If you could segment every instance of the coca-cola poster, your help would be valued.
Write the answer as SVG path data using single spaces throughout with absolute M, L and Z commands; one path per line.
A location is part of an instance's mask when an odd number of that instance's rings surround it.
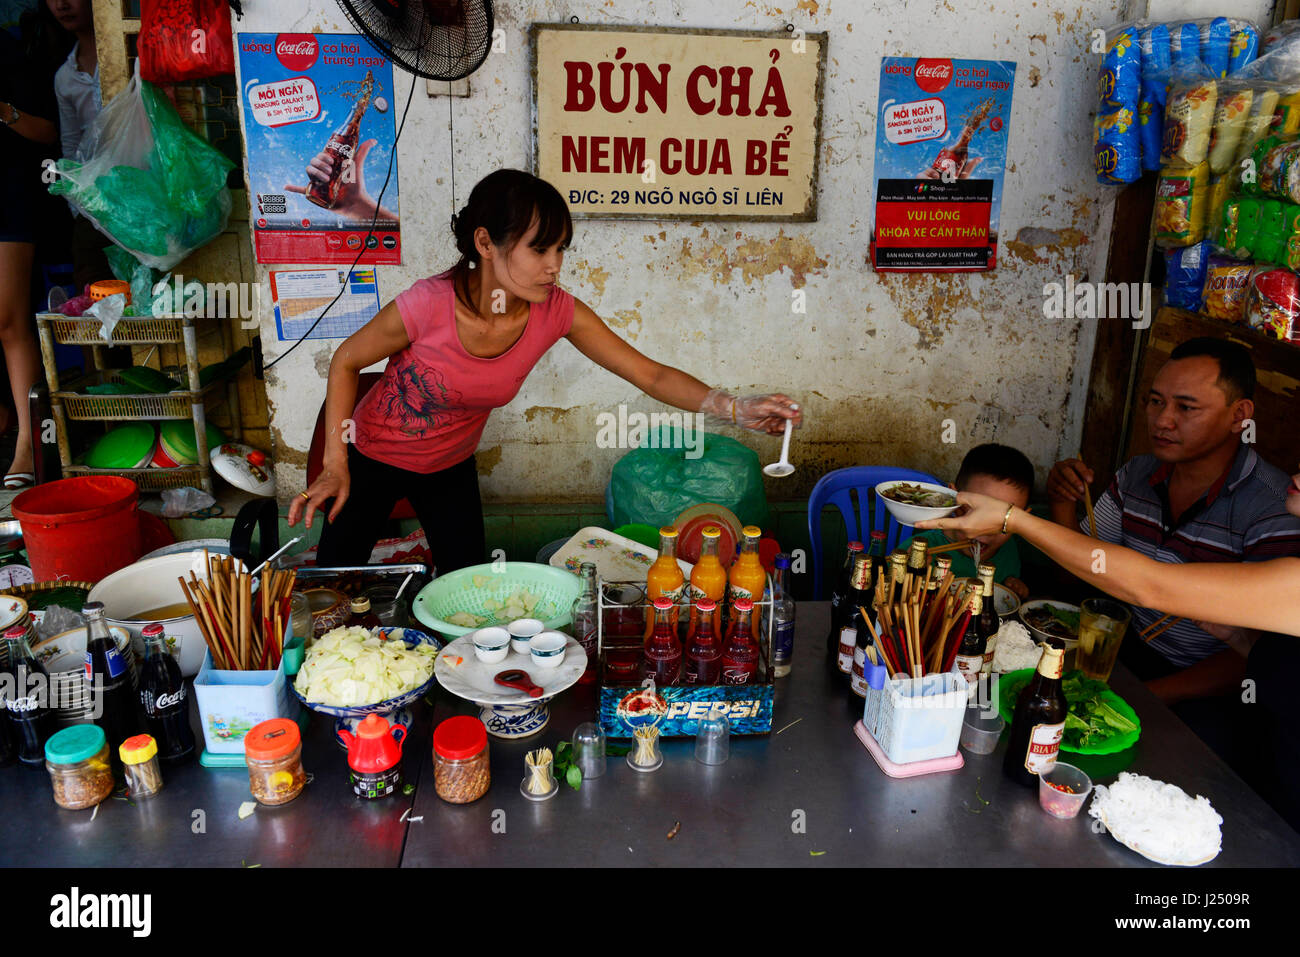
M 243 33 L 237 35 L 241 112 L 246 145 L 251 224 L 257 262 L 271 264 L 352 264 L 361 252 L 361 264 L 399 264 L 401 260 L 397 163 L 383 195 L 379 195 L 394 150 L 395 132 L 392 64 L 359 35 Z
M 982 271 L 996 267 L 1000 201 L 1004 181 L 1015 70 L 1015 62 L 922 57 L 884 57 L 881 66 L 874 171 L 875 182 L 871 261 L 878 271 Z

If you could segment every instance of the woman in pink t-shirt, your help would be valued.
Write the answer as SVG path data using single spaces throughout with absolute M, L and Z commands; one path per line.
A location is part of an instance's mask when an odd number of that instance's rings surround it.
M 331 362 L 325 404 L 326 442 L 322 472 L 290 508 L 289 525 L 306 515 L 306 526 L 333 499 L 318 550 L 318 563 L 325 565 L 365 564 L 395 504 L 406 497 L 422 524 L 439 574 L 484 561 L 484 534 L 474 455 L 490 410 L 511 401 L 540 357 L 560 338 L 566 338 L 583 354 L 660 401 L 731 424 L 775 434 L 783 431 L 786 419 L 801 420 L 799 407 L 783 394 L 741 397 L 713 389 L 686 373 L 647 358 L 611 331 L 591 309 L 555 284 L 574 228 L 564 199 L 550 184 L 525 172 L 502 169 L 480 180 L 452 224 L 461 258 L 449 272 L 418 281 L 339 347 Z M 360 370 L 388 358 L 383 378 L 357 402 Z

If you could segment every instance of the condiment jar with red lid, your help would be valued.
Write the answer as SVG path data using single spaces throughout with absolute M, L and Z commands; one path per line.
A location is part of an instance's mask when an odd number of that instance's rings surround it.
M 306 775 L 301 762 L 301 736 L 296 722 L 285 718 L 276 718 L 259 723 L 246 734 L 244 741 L 245 757 L 249 772 L 251 792 L 260 804 L 272 806 L 288 803 L 300 794 L 306 782 Z
M 456 716 L 445 720 L 435 728 L 433 736 L 433 754 L 435 770 L 435 790 L 439 797 L 450 803 L 459 804 L 469 803 L 481 797 L 487 792 L 490 782 L 488 738 L 486 728 L 478 718 L 470 716 Z
M 377 714 L 369 714 L 357 725 L 355 733 L 341 728 L 337 733 L 348 749 L 349 779 L 355 794 L 366 799 L 377 799 L 393 794 L 400 785 L 402 749 L 408 730 L 404 725 L 390 725 L 386 719 Z

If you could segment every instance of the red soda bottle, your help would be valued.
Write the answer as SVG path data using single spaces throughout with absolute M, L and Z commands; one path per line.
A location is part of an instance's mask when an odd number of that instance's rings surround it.
M 753 602 L 749 599 L 738 599 L 733 606 L 735 614 L 721 662 L 721 683 L 738 685 L 750 683 L 756 674 L 759 656 L 759 649 L 752 636 L 752 620 Z
M 664 687 L 677 683 L 680 677 L 682 664 L 682 648 L 671 619 L 674 603 L 669 597 L 662 596 L 654 600 L 655 624 L 652 634 L 644 646 L 643 676 L 654 679 L 656 687 Z
M 696 602 L 697 618 L 688 636 L 684 680 L 684 684 L 713 685 L 719 683 L 722 651 L 715 629 L 716 601 L 706 598 Z

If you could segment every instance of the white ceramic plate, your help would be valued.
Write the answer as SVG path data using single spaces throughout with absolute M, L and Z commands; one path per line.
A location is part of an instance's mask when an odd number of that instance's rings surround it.
M 435 662 L 435 675 L 439 684 L 451 693 L 480 705 L 530 705 L 544 702 L 575 684 L 586 669 L 587 657 L 581 645 L 568 635 L 564 661 L 554 669 L 545 669 L 534 665 L 530 657 L 511 650 L 503 661 L 491 664 L 480 662 L 475 654 L 471 633 L 456 639 L 444 648 Z M 545 690 L 540 698 L 530 698 L 525 692 L 497 685 L 494 681 L 495 674 L 518 668 L 528 674 L 531 681 Z M 462 659 L 459 664 L 454 663 L 456 658 Z

